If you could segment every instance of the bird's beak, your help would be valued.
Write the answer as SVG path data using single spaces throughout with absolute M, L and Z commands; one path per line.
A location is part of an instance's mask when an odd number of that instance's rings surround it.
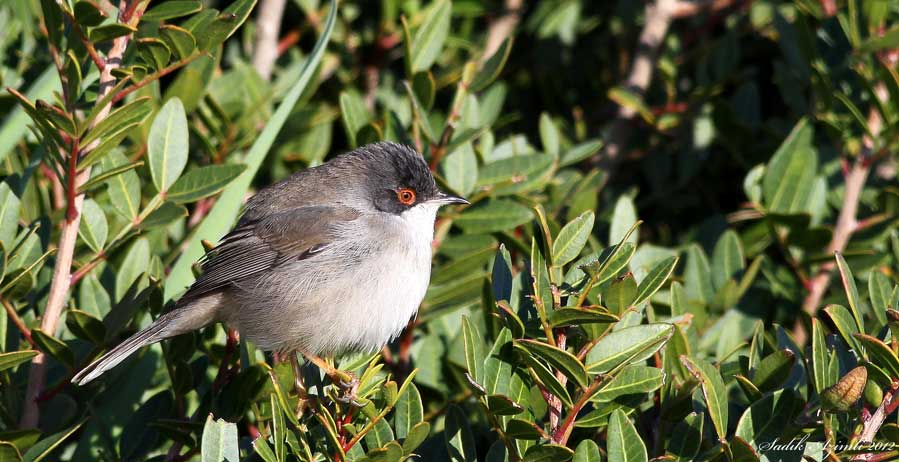
M 431 199 L 431 202 L 437 203 L 442 205 L 453 204 L 465 204 L 467 205 L 471 203 L 464 198 L 446 193 L 441 191 L 434 199 Z

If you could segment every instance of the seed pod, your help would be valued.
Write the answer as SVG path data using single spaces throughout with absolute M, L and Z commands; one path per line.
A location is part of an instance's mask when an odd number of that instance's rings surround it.
M 821 394 L 822 404 L 825 410 L 832 412 L 848 412 L 863 394 L 867 380 L 867 369 L 863 366 L 858 366 L 850 371 L 834 385 L 826 390 Z

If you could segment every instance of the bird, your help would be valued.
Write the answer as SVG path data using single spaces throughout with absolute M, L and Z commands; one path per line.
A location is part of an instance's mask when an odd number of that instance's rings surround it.
M 439 207 L 452 204 L 469 204 L 465 198 L 441 191 L 421 154 L 409 146 L 392 142 L 377 142 L 343 153 L 320 165 L 302 170 L 257 192 L 248 200 L 236 225 L 200 260 L 201 273 L 172 309 L 82 369 L 71 381 L 83 386 L 113 368 L 142 347 L 219 322 L 237 330 L 241 339 L 247 339 L 264 350 L 282 353 L 300 352 L 319 367 L 329 367 L 321 358 L 356 352 L 375 352 L 401 333 L 417 312 L 430 281 L 434 225 Z

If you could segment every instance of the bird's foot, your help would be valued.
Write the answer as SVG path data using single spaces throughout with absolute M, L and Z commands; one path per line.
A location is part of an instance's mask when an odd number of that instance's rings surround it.
M 358 400 L 357 393 L 360 383 L 357 377 L 352 373 L 335 369 L 335 375 L 330 377 L 332 381 L 339 390 L 335 399 L 343 404 L 361 408 L 366 405 Z

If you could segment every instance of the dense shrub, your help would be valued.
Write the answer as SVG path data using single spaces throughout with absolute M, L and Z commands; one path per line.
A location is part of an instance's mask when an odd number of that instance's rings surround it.
M 899 112 L 899 6 L 883 0 L 589 2 L 584 0 L 479 2 L 475 1 L 291 2 L 257 0 L 21 0 L 0 4 L 2 97 L 0 223 L 0 460 L 170 460 L 534 461 L 757 460 L 893 460 L 899 456 L 895 393 L 899 387 L 899 233 L 895 228 L 899 200 L 895 153 Z M 442 187 L 469 198 L 472 205 L 445 210 L 437 221 L 432 282 L 418 316 L 400 338 L 379 354 L 338 358 L 338 366 L 359 376 L 358 407 L 335 400 L 336 387 L 312 365 L 301 368 L 310 401 L 300 402 L 290 356 L 273 358 L 218 325 L 150 347 L 86 388 L 68 383 L 75 371 L 162 313 L 195 277 L 197 259 L 231 227 L 251 191 L 340 152 L 378 140 L 403 141 L 422 152 Z

